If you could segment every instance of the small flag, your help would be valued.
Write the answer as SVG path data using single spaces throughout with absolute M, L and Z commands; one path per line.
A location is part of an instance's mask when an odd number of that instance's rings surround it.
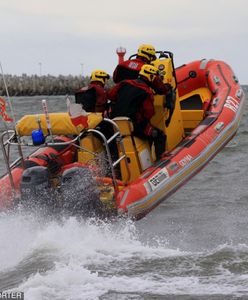
M 70 102 L 68 98 L 67 100 L 67 106 L 69 115 L 74 126 L 76 126 L 80 131 L 84 129 L 84 128 L 88 128 L 88 119 L 87 112 L 83 109 L 81 104 L 71 103 Z
M 2 117 L 4 121 L 9 122 L 13 122 L 13 119 L 9 117 L 7 113 L 6 112 L 6 101 L 2 98 L 0 96 L 0 114 Z

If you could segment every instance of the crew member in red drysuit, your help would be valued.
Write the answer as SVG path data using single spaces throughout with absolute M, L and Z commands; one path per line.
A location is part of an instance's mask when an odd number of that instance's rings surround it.
M 78 103 L 82 104 L 83 108 L 86 112 L 100 112 L 104 113 L 106 111 L 107 107 L 107 92 L 105 88 L 104 88 L 107 81 L 110 77 L 105 71 L 101 70 L 96 70 L 91 73 L 90 81 L 89 85 L 78 90 L 75 94 L 76 103 Z
M 156 59 L 156 53 L 155 49 L 152 45 L 146 44 L 142 44 L 138 49 L 136 56 L 136 58 L 127 60 L 117 65 L 117 66 L 114 71 L 113 76 L 113 81 L 116 83 L 126 79 L 134 79 L 138 78 L 139 74 L 139 72 L 144 64 L 149 64 Z M 169 84 L 164 84 L 162 80 L 159 75 L 156 75 L 156 76 L 151 84 L 152 89 L 154 90 L 156 94 L 165 95 L 169 92 L 171 91 L 171 85 Z
M 115 85 L 108 93 L 108 97 L 112 102 L 113 106 L 112 107 L 111 117 L 113 118 L 121 116 L 129 117 L 133 121 L 134 130 L 133 134 L 142 139 L 147 139 L 150 143 L 154 142 L 156 158 L 158 160 L 165 150 L 166 137 L 164 133 L 151 125 L 150 121 L 155 112 L 154 107 L 154 99 L 153 90 L 151 87 L 153 81 L 159 72 L 157 68 L 151 65 L 146 64 L 142 66 L 137 79 L 124 80 Z

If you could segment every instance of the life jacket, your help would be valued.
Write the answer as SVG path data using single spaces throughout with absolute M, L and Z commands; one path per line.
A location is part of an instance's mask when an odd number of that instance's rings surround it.
M 141 68 L 144 64 L 145 63 L 142 59 L 138 58 L 134 59 L 133 59 L 125 61 L 117 66 L 114 72 L 113 76 L 113 80 L 116 84 L 117 83 L 123 80 L 132 79 L 137 79 L 139 75 L 139 72 Z
M 125 116 L 130 118 L 131 120 L 136 121 L 136 113 L 139 112 L 142 105 L 148 94 L 145 90 L 140 87 L 136 86 L 132 84 L 127 81 L 123 81 L 117 94 L 117 100 L 113 106 L 112 108 L 111 117 L 113 118 L 121 116 Z
M 94 86 L 90 86 L 92 87 L 85 87 L 81 89 L 75 93 L 75 99 L 76 103 L 81 104 L 86 112 L 93 112 L 95 111 L 96 101 L 96 91 Z

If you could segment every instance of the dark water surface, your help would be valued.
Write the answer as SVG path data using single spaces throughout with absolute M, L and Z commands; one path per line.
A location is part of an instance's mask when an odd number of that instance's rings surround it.
M 163 299 L 184 300 L 199 299 L 203 300 L 248 299 L 248 122 L 247 118 L 248 106 L 246 101 L 246 108 L 238 134 L 203 170 L 169 199 L 143 219 L 135 223 L 125 220 L 110 223 L 98 222 L 93 220 L 81 221 L 71 218 L 60 221 L 50 220 L 20 212 L 0 215 L 0 291 L 9 290 L 23 291 L 27 300 L 73 299 L 100 299 L 104 300 L 123 299 Z M 26 113 L 42 112 L 40 101 L 42 97 L 32 98 L 15 98 L 14 103 L 17 119 Z M 47 98 L 50 111 L 60 111 L 66 109 L 65 97 L 51 97 Z M 4 173 L 4 165 L 1 157 L 0 173 Z

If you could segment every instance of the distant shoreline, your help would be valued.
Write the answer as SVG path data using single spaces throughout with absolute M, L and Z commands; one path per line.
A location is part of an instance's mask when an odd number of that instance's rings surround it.
M 84 77 L 80 76 L 66 75 L 57 75 L 59 76 L 46 75 L 42 76 L 22 74 L 21 76 L 5 74 L 5 80 L 8 88 L 8 92 L 10 96 L 39 96 L 68 95 L 74 95 L 75 91 L 84 86 L 88 85 L 90 80 L 89 76 Z M 0 96 L 6 96 L 6 92 L 2 76 L 0 76 Z M 248 90 L 248 84 L 246 84 L 241 86 L 246 93 Z M 113 81 L 109 80 L 107 84 L 107 88 L 113 86 Z
M 9 96 L 35 96 L 44 95 L 48 96 L 57 95 L 74 95 L 75 91 L 84 86 L 88 85 L 90 79 L 87 75 L 86 77 L 69 75 L 57 75 L 59 76 L 46 75 L 42 76 L 22 74 L 21 76 L 7 74 L 4 76 L 7 85 Z M 2 76 L 0 76 L 0 96 L 6 96 L 6 92 Z M 107 84 L 111 86 L 111 81 Z

